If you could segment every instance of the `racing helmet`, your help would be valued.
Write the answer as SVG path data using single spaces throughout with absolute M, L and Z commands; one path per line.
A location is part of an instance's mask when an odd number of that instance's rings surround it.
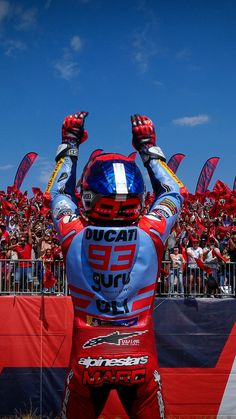
M 137 220 L 143 208 L 143 200 L 145 188 L 142 175 L 138 167 L 135 162 L 136 153 L 133 153 L 127 157 L 120 154 L 110 153 L 104 153 L 103 150 L 95 150 L 91 156 L 83 171 L 80 181 L 81 205 L 81 215 L 95 222 L 124 223 L 131 223 Z

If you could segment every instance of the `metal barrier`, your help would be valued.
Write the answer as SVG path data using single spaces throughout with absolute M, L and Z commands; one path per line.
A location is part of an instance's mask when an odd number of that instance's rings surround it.
M 191 268 L 187 266 L 183 272 L 181 268 L 173 269 L 170 261 L 163 261 L 161 274 L 158 279 L 157 288 L 157 294 L 161 296 L 176 297 L 236 297 L 236 263 L 231 262 L 225 263 L 219 263 L 212 265 L 208 265 L 212 270 L 211 274 L 206 273 L 199 268 Z
M 35 295 L 44 293 L 47 294 L 68 295 L 68 290 L 64 265 L 62 261 L 45 262 L 46 264 L 41 260 L 0 260 L 0 295 L 9 294 L 29 294 Z M 45 285 L 45 277 L 46 271 L 50 271 L 52 274 L 53 282 L 55 282 L 51 287 L 47 288 Z
M 199 297 L 222 296 L 235 297 L 236 291 L 236 264 L 231 262 L 224 264 L 219 264 L 212 266 L 212 275 L 207 274 L 198 268 L 192 269 L 186 268 L 184 272 L 179 269 L 171 269 L 171 261 L 163 261 L 161 274 L 157 281 L 157 295 L 169 297 L 184 297 L 188 296 Z M 64 265 L 62 261 L 56 261 L 43 263 L 43 260 L 10 260 L 0 259 L 0 294 L 21 294 L 38 295 L 43 293 L 55 295 L 69 295 L 67 280 Z M 45 275 L 46 271 L 52 272 L 53 284 L 47 288 L 45 281 Z

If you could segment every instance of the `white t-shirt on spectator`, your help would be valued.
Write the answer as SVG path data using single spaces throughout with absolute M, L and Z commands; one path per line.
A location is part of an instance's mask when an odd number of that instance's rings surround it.
M 202 250 L 206 253 L 208 249 L 209 251 L 208 252 L 205 257 L 204 262 L 206 265 L 215 266 L 217 267 L 218 265 L 218 258 L 214 255 L 213 254 L 213 250 L 209 250 L 210 249 L 206 247 Z
M 193 268 L 197 268 L 197 266 L 195 258 L 201 258 L 202 260 L 203 253 L 203 249 L 200 247 L 195 248 L 191 247 L 190 246 L 187 250 L 188 260 L 188 267 Z

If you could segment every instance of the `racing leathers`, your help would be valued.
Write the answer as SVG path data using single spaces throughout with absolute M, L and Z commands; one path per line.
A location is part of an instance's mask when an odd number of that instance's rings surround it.
M 67 377 L 62 412 L 62 418 L 72 419 L 81 418 L 93 419 L 98 417 L 104 406 L 110 390 L 115 388 L 126 411 L 130 418 L 146 419 L 151 415 L 153 419 L 164 418 L 164 407 L 152 319 L 152 315 L 157 279 L 160 271 L 164 245 L 172 227 L 178 216 L 182 202 L 181 189 L 183 185 L 168 167 L 154 147 L 146 147 L 140 148 L 140 155 L 148 171 L 153 188 L 155 198 L 150 210 L 135 223 L 126 225 L 97 225 L 79 215 L 75 197 L 77 156 L 70 152 L 59 158 L 47 188 L 47 193 L 51 200 L 52 217 L 61 241 L 70 293 L 74 309 L 73 337 L 69 371 Z

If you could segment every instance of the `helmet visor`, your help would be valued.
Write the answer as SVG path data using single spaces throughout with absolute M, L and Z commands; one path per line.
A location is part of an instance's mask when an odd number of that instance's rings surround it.
M 114 197 L 110 196 L 109 197 L 96 195 L 93 203 L 88 211 L 89 218 L 96 220 L 101 220 L 126 221 L 135 221 L 139 216 L 141 212 L 142 208 L 142 202 L 140 198 L 136 196 L 132 197 L 127 197 L 115 196 Z

